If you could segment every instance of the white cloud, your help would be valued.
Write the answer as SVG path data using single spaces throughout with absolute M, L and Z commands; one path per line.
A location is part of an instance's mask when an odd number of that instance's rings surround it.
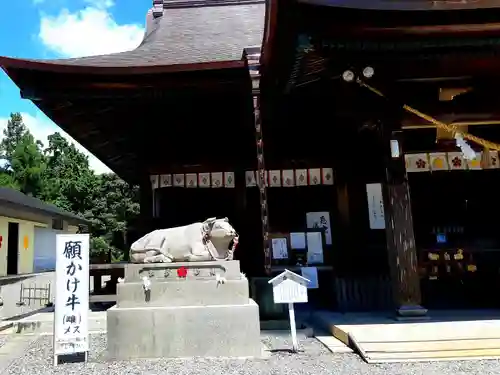
M 89 157 L 89 163 L 91 168 L 97 173 L 108 173 L 112 171 L 70 136 L 51 121 L 46 116 L 33 116 L 27 113 L 21 113 L 25 124 L 33 135 L 35 139 L 42 141 L 45 147 L 48 145 L 47 137 L 55 132 L 59 132 L 63 137 L 73 144 L 83 153 Z M 7 124 L 8 118 L 0 118 L 0 140 L 3 136 L 3 131 Z
M 55 16 L 42 14 L 40 22 L 39 39 L 48 50 L 57 54 L 62 57 L 79 57 L 115 53 L 135 49 L 143 39 L 144 33 L 144 26 L 137 24 L 118 24 L 114 19 L 110 9 L 114 4 L 114 0 L 85 0 L 87 7 L 71 13 L 68 9 L 63 9 Z M 36 138 L 47 144 L 47 136 L 57 131 L 74 144 L 85 154 L 89 156 L 90 167 L 98 173 L 111 172 L 108 168 L 73 139 L 42 114 L 35 117 L 26 113 L 22 113 L 25 123 Z M 0 137 L 7 120 L 0 118 Z M 32 0 L 36 3 L 42 3 L 46 0 Z
M 91 6 L 102 9 L 110 8 L 110 7 L 114 6 L 114 1 L 112 0 L 85 0 L 85 3 L 89 4 Z
M 89 5 L 85 8 L 72 13 L 65 9 L 61 10 L 57 16 L 42 15 L 40 25 L 39 38 L 47 49 L 58 54 L 63 57 L 79 57 L 106 54 L 131 50 L 137 47 L 143 39 L 144 29 L 142 25 L 136 24 L 118 24 L 109 10 L 114 4 L 112 0 L 85 0 Z

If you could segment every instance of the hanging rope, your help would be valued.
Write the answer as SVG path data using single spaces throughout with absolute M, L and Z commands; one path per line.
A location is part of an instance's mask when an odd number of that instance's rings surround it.
M 423 113 L 412 107 L 405 104 L 403 104 L 403 109 L 433 124 L 437 127 L 451 133 L 454 137 L 456 134 L 460 134 L 463 138 L 482 146 L 486 149 L 500 151 L 500 144 L 495 143 L 473 135 L 467 132 L 462 131 L 458 129 L 458 126 L 454 125 L 449 125 L 442 122 L 428 115 Z M 386 96 L 380 91 L 358 78 L 357 83 L 361 86 L 366 88 L 377 95 L 381 97 L 386 98 Z

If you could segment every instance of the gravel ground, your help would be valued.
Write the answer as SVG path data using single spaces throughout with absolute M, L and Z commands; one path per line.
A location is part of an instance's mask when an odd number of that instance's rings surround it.
M 303 338 L 300 342 L 301 352 L 293 355 L 286 350 L 290 348 L 290 342 L 287 336 L 263 336 L 262 342 L 271 350 L 270 356 L 264 359 L 242 360 L 205 359 L 185 360 L 142 360 L 127 362 L 105 362 L 106 335 L 92 335 L 89 364 L 66 364 L 53 368 L 52 363 L 52 340 L 50 336 L 40 337 L 33 341 L 22 357 L 14 361 L 1 375 L 10 374 L 45 375 L 49 374 L 108 375 L 157 375 L 164 374 L 187 375 L 285 375 L 324 375 L 328 374 L 355 375 L 467 375 L 496 375 L 500 374 L 500 361 L 473 361 L 372 365 L 363 362 L 355 354 L 332 354 L 314 339 Z
M 9 340 L 10 336 L 6 335 L 0 335 L 0 347 L 3 347 Z

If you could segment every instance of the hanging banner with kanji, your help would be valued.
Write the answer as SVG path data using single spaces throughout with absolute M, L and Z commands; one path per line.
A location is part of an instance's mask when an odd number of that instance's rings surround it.
M 54 323 L 54 356 L 89 352 L 88 329 L 89 289 L 89 234 L 58 234 L 56 241 L 56 289 Z

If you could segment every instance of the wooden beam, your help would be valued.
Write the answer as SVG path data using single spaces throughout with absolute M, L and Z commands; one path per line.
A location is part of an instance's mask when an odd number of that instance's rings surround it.
M 382 0 L 299 0 L 300 3 L 320 5 L 337 9 L 344 9 L 370 11 L 374 14 L 381 11 L 402 11 L 406 12 L 417 11 L 425 11 L 429 12 L 465 10 L 470 9 L 476 10 L 481 9 L 489 10 L 491 8 L 495 8 L 500 7 L 500 0 L 409 0 L 391 0 L 393 1 Z
M 379 27 L 352 25 L 351 27 L 344 25 L 340 28 L 335 26 L 328 31 L 336 35 L 363 36 L 369 35 L 373 38 L 380 37 L 396 36 L 399 38 L 403 36 L 434 36 L 438 37 L 449 36 L 454 36 L 456 37 L 465 35 L 484 36 L 495 36 L 500 35 L 500 23 L 494 23 L 482 24 L 463 24 L 441 25 L 427 25 L 388 27 Z
M 166 96 L 192 95 L 197 93 L 202 94 L 207 92 L 220 93 L 224 93 L 236 91 L 243 91 L 244 84 L 247 83 L 246 79 L 250 80 L 250 77 L 223 77 L 211 76 L 198 78 L 174 79 L 167 81 L 132 83 L 108 82 L 76 82 L 72 80 L 55 85 L 50 82 L 37 82 L 29 84 L 20 84 L 22 98 L 34 101 L 47 100 L 63 100 L 65 101 L 77 99 L 107 99 L 156 98 Z

